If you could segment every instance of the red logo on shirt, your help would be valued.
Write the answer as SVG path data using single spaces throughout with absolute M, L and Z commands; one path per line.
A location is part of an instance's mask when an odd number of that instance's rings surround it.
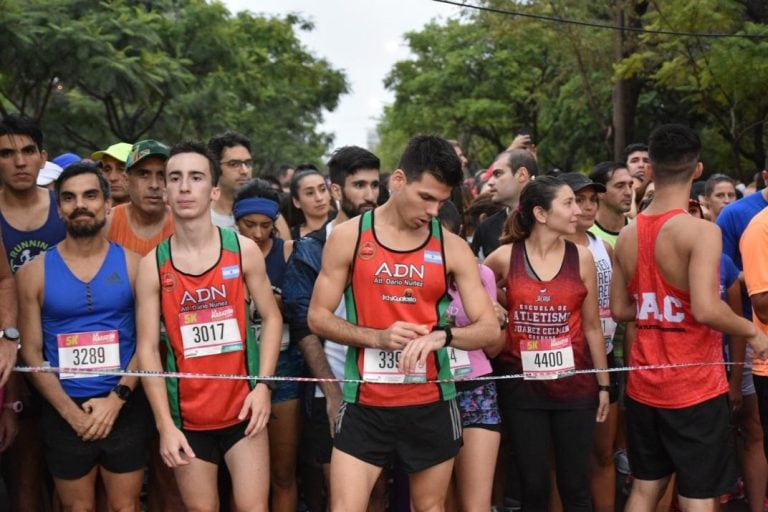
M 174 272 L 163 272 L 160 278 L 160 282 L 162 290 L 166 292 L 171 292 L 176 289 L 177 283 L 177 278 Z
M 364 260 L 368 260 L 372 259 L 375 255 L 376 251 L 376 245 L 370 241 L 365 241 L 361 246 L 358 252 L 359 257 Z

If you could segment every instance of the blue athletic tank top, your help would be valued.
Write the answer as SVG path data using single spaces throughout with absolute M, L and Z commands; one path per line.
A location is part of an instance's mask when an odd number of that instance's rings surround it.
M 98 272 L 90 282 L 82 282 L 71 272 L 55 245 L 45 253 L 45 276 L 42 318 L 44 357 L 52 367 L 107 369 L 126 368 L 135 351 L 136 341 L 134 296 L 127 269 L 125 251 L 121 246 L 111 242 L 106 257 Z M 70 397 L 85 398 L 108 394 L 119 381 L 119 375 L 92 376 L 63 373 L 59 376 L 62 387 Z
M 58 216 L 57 207 L 54 191 L 50 191 L 50 206 L 47 221 L 39 228 L 32 231 L 20 231 L 9 224 L 0 211 L 0 230 L 2 234 L 2 240 L 13 274 L 22 266 L 32 260 L 35 256 L 62 241 L 66 235 L 66 228 L 63 222 Z
M 272 286 L 281 290 L 282 288 L 283 277 L 287 266 L 284 255 L 284 240 L 279 238 L 274 238 L 270 252 L 265 256 L 265 263 L 268 276 Z

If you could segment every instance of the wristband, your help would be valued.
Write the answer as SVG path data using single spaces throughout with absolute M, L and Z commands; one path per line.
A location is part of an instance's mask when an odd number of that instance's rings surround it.
M 440 331 L 444 331 L 446 336 L 445 342 L 442 348 L 449 347 L 452 341 L 453 337 L 451 327 L 452 326 L 446 325 L 444 326 L 435 326 L 431 332 Z
M 3 404 L 2 407 L 6 409 L 9 409 L 18 414 L 18 413 L 22 412 L 23 408 L 23 403 L 20 401 L 13 401 L 15 402 L 11 402 Z
M 260 380 L 256 382 L 256 385 L 261 384 L 265 385 L 271 392 L 273 392 L 277 389 L 277 385 L 274 381 L 268 380 Z
M 609 392 L 610 392 L 611 388 L 611 386 L 609 385 L 598 385 L 598 388 L 599 392 L 604 392 L 602 391 Z

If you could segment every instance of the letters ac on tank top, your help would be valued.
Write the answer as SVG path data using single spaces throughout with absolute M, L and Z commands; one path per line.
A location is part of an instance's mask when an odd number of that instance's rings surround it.
M 375 329 L 386 329 L 397 321 L 404 321 L 431 327 L 444 324 L 446 311 L 450 302 L 448 291 L 441 225 L 434 218 L 430 225 L 431 232 L 421 246 L 409 251 L 398 251 L 385 247 L 376 239 L 373 210 L 362 214 L 351 274 L 351 282 L 345 293 L 347 320 L 354 324 Z M 366 382 L 361 384 L 345 383 L 343 392 L 345 401 L 381 407 L 421 405 L 455 398 L 454 383 L 432 384 L 387 384 Z M 426 380 L 452 379 L 447 351 L 443 348 L 427 355 Z M 348 379 L 363 379 L 366 350 L 351 346 L 347 353 L 345 374 Z
M 637 216 L 638 256 L 636 270 L 627 290 L 634 296 L 637 307 L 637 337 L 631 348 L 629 359 L 630 366 L 645 365 L 691 363 L 707 363 L 723 361 L 721 334 L 705 325 L 695 321 L 692 312 L 689 291 L 680 289 L 668 283 L 659 270 L 655 259 L 655 244 L 660 231 L 668 220 L 680 214 L 688 214 L 683 210 L 673 210 L 660 215 L 641 214 Z M 632 399 L 651 406 L 663 408 L 682 408 L 697 404 L 727 392 L 728 386 L 724 366 L 693 366 L 688 367 L 629 372 L 627 392 Z
M 572 242 L 566 240 L 563 262 L 557 275 L 549 281 L 542 281 L 532 277 L 526 267 L 525 243 L 513 243 L 507 280 L 507 299 L 509 315 L 505 350 L 500 356 L 507 372 L 522 373 L 521 342 L 554 340 L 569 336 L 572 345 L 575 370 L 593 369 L 593 364 L 582 326 L 582 304 L 588 292 L 581 279 L 578 249 Z M 598 397 L 596 377 L 592 374 L 578 374 L 553 380 L 524 380 L 518 379 L 511 381 L 516 406 L 522 408 L 565 409 L 595 407 Z
M 45 253 L 45 277 L 41 319 L 43 334 L 43 347 L 45 359 L 54 367 L 113 370 L 126 367 L 135 353 L 136 343 L 134 296 L 126 264 L 125 249 L 111 242 L 101 267 L 90 282 L 83 282 L 72 273 L 55 246 Z M 62 372 L 59 376 L 62 387 L 70 397 L 86 398 L 108 394 L 121 378 L 116 375 L 91 376 Z
M 186 274 L 173 266 L 170 237 L 159 244 L 156 252 L 161 290 L 161 306 L 163 319 L 167 332 L 167 355 L 165 367 L 167 371 L 198 373 L 242 375 L 258 375 L 259 363 L 258 349 L 249 327 L 239 243 L 235 232 L 218 227 L 221 243 L 221 252 L 216 264 L 200 275 Z M 166 380 L 171 413 L 177 426 L 192 430 L 210 430 L 224 428 L 239 423 L 238 414 L 247 395 L 253 386 L 247 380 L 228 380 L 183 378 Z
M 24 231 L 18 230 L 9 224 L 0 212 L 0 233 L 2 233 L 2 241 L 13 273 L 30 261 L 36 256 L 63 240 L 66 235 L 66 227 L 58 215 L 54 191 L 49 191 L 50 205 L 47 220 L 40 228 L 30 231 Z
M 148 239 L 137 236 L 131 227 L 128 219 L 127 204 L 122 204 L 113 208 L 110 226 L 107 236 L 108 239 L 142 256 L 146 255 L 162 241 L 172 235 L 174 231 L 174 223 L 172 215 L 167 215 L 167 219 L 161 231 L 153 237 Z

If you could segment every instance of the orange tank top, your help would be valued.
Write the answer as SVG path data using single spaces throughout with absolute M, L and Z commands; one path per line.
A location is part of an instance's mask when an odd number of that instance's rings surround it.
M 172 215 L 167 214 L 167 219 L 161 231 L 156 235 L 149 239 L 141 238 L 135 233 L 131 227 L 128 219 L 127 210 L 128 204 L 122 204 L 112 208 L 112 217 L 109 231 L 107 235 L 107 239 L 124 247 L 129 250 L 144 256 L 157 246 L 160 242 L 173 234 L 174 230 L 174 224 Z
M 636 316 L 637 334 L 629 355 L 629 365 L 660 365 L 667 364 L 723 362 L 722 334 L 694 320 L 691 306 L 690 291 L 675 287 L 662 276 L 655 259 L 655 244 L 661 228 L 671 217 L 688 212 L 681 210 L 674 210 L 658 215 L 639 214 L 636 219 L 638 236 L 638 256 L 635 273 L 627 289 L 635 298 L 637 310 Z M 634 400 L 654 407 L 676 409 L 698 404 L 727 392 L 728 385 L 724 366 L 692 366 L 683 368 L 631 371 L 628 375 L 628 394 Z

